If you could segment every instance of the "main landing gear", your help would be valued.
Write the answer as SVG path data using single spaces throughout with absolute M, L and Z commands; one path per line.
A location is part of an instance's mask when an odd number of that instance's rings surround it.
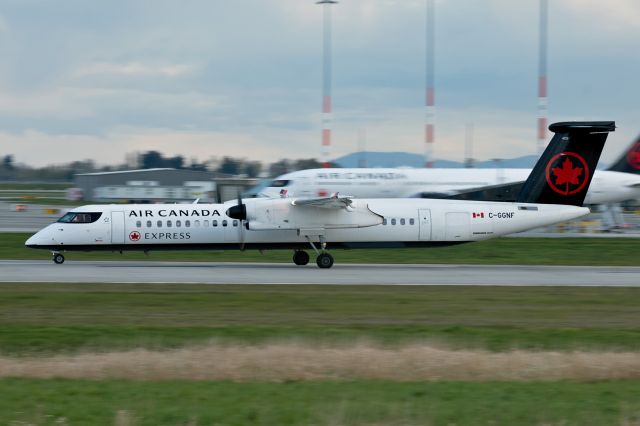
M 300 250 L 296 250 L 295 252 L 294 250 L 293 260 L 294 264 L 299 266 L 303 266 L 308 264 L 310 258 L 308 253 L 304 251 Z
M 316 262 L 319 268 L 325 269 L 333 267 L 334 261 L 333 256 L 326 251 L 326 242 L 321 234 L 320 238 L 321 248 L 322 251 L 318 250 L 316 246 L 309 236 L 305 236 L 307 240 L 317 255 Z M 293 261 L 295 264 L 300 266 L 308 264 L 310 258 L 308 252 L 301 250 L 295 250 L 293 257 Z
M 64 263 L 65 259 L 65 257 L 60 253 L 55 253 L 54 251 L 53 256 L 53 262 L 57 264 L 61 264 Z
M 324 252 L 320 253 L 317 257 L 316 262 L 319 268 L 330 268 L 333 266 L 334 260 L 330 253 Z

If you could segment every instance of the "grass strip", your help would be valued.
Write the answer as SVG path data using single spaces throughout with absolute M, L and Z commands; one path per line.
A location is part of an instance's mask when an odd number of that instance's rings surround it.
M 0 416 L 6 424 L 57 425 L 61 424 L 124 425 L 243 425 L 457 425 L 501 424 L 510 425 L 624 425 L 637 424 L 640 414 L 639 381 L 617 381 L 584 383 L 562 382 L 457 382 L 401 383 L 382 381 L 332 381 L 272 383 L 250 382 L 245 383 L 176 381 L 138 382 L 122 380 L 89 381 L 78 380 L 1 379 L 0 384 Z
M 640 350 L 640 327 L 637 320 L 640 303 L 640 288 L 554 287 L 390 286 L 232 285 L 77 284 L 2 284 L 0 288 L 0 352 L 11 354 L 52 353 L 85 350 L 107 350 L 143 347 L 152 349 L 173 348 L 214 340 L 226 342 L 251 344 L 292 339 L 307 341 L 334 343 L 362 340 L 384 345 L 394 345 L 421 342 L 441 343 L 453 348 L 481 348 L 499 351 L 514 349 L 572 350 L 577 349 Z
M 50 183 L 52 182 L 0 182 L 0 190 L 11 190 L 15 191 L 26 190 L 65 190 L 73 186 L 73 182 Z

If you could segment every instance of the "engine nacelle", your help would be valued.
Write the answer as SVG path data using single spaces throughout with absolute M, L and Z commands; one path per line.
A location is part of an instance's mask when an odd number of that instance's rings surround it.
M 355 228 L 372 226 L 382 224 L 382 217 L 370 210 L 365 203 L 358 205 L 358 200 L 354 200 L 350 209 L 338 208 L 324 208 L 316 206 L 292 205 L 292 199 L 255 199 L 246 201 L 246 212 L 249 230 L 291 230 L 303 228 L 335 229 L 344 228 Z

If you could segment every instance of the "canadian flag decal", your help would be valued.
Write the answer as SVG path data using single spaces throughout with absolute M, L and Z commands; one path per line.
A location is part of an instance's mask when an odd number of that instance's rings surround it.
M 474 212 L 472 214 L 473 219 L 474 218 L 484 218 L 484 212 L 478 212 L 480 213 Z

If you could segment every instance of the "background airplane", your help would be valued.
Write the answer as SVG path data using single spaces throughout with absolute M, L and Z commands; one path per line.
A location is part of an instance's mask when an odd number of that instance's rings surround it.
M 462 199 L 488 201 L 515 201 L 531 169 L 512 169 L 435 168 L 413 169 L 383 168 L 323 168 L 297 171 L 279 176 L 258 193 L 268 197 L 278 196 L 283 191 L 291 196 L 307 197 L 312 196 L 324 196 L 336 192 L 360 198 L 403 198 L 412 197 Z M 608 170 L 596 170 L 590 188 L 585 199 L 585 205 L 611 205 L 627 200 L 640 199 L 640 139 L 637 139 Z
M 525 182 L 516 203 L 434 199 L 353 199 L 346 197 L 259 198 L 222 204 L 92 205 L 75 209 L 26 240 L 26 247 L 53 250 L 55 263 L 64 263 L 62 251 L 186 249 L 253 249 L 287 248 L 295 250 L 293 260 L 296 265 L 308 264 L 309 256 L 303 249 L 310 246 L 317 254 L 316 263 L 320 268 L 331 268 L 334 259 L 326 250 L 328 244 L 336 248 L 441 246 L 489 239 L 577 218 L 589 213 L 589 209 L 582 206 L 608 133 L 616 128 L 613 122 L 572 122 L 552 124 L 549 128 L 556 134 Z

